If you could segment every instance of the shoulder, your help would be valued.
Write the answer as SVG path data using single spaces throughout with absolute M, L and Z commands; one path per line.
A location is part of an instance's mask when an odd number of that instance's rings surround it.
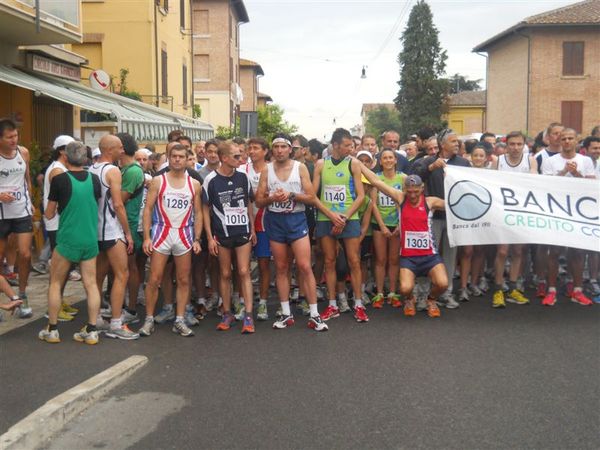
M 29 159 L 30 154 L 29 150 L 26 147 L 20 146 L 17 147 L 19 153 L 26 159 Z

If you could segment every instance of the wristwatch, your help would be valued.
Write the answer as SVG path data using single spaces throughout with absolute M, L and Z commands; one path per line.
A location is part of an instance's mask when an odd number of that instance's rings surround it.
M 295 193 L 291 192 L 293 193 L 289 193 L 288 198 L 291 202 L 295 201 L 295 195 L 296 197 Z

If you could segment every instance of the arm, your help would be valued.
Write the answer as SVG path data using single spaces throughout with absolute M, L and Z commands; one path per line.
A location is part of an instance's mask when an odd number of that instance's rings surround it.
M 121 195 L 121 186 L 122 178 L 119 169 L 115 167 L 108 170 L 106 177 L 109 186 L 115 212 L 125 234 L 125 237 L 127 241 L 127 251 L 130 255 L 133 251 L 133 239 L 130 231 L 125 208 Z
M 212 232 L 210 216 L 210 206 L 205 202 L 202 203 L 203 213 L 203 218 L 204 230 L 206 234 L 208 243 L 208 249 L 211 255 L 216 256 L 218 255 L 218 245 L 215 240 Z
M 150 233 L 152 213 L 158 197 L 160 182 L 160 178 L 157 177 L 152 180 L 147 194 L 145 207 L 143 213 L 143 238 L 144 236 L 143 249 L 144 253 L 149 256 L 152 254 L 153 248 Z
M 19 147 L 20 151 L 21 149 L 21 154 L 26 163 L 26 167 L 25 178 L 28 190 L 30 196 L 33 195 L 32 185 L 30 173 L 30 155 L 28 149 L 24 147 Z M 31 207 L 33 213 L 35 210 L 35 208 L 32 203 Z
M 391 197 L 396 203 L 401 204 L 404 199 L 404 193 L 392 187 L 387 185 L 381 181 L 377 175 L 365 166 L 361 164 L 360 171 L 361 169 L 362 174 L 366 177 L 373 187 Z
M 345 213 L 346 218 L 350 218 L 357 211 L 364 200 L 364 187 L 361 178 L 361 169 L 362 163 L 355 159 L 351 159 L 351 170 L 354 182 L 355 189 L 357 195 L 346 214 Z
M 47 220 L 51 220 L 56 214 L 57 208 L 57 202 L 55 201 L 49 200 L 46 208 L 44 212 L 44 215 Z
M 200 184 L 197 180 L 193 180 L 192 184 L 193 184 L 195 193 L 193 201 L 194 213 L 194 237 L 193 250 L 195 254 L 199 254 L 201 250 L 200 240 L 202 232 L 203 224 L 203 212 L 201 200 L 202 188 Z
M 307 168 L 304 164 L 301 164 L 299 172 L 303 193 L 295 193 L 295 201 L 306 204 L 311 205 L 315 204 L 316 197 L 312 182 L 311 181 L 309 172 Z
M 369 227 L 371 220 L 373 209 L 373 203 L 374 202 L 370 201 L 363 215 L 361 223 L 361 238 L 364 238 Z
M 262 208 L 266 207 L 274 201 L 269 194 L 267 190 L 268 185 L 267 183 L 268 171 L 266 167 L 261 171 L 255 199 L 255 204 L 258 208 Z
M 443 199 L 436 197 L 426 197 L 426 201 L 429 208 L 433 210 L 444 210 L 445 208 L 445 202 Z
M 538 166 L 536 158 L 532 156 L 529 156 L 530 168 L 530 169 L 529 173 L 534 174 L 538 174 Z

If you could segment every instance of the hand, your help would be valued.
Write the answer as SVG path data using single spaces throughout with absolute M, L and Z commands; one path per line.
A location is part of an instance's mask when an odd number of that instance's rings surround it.
M 340 214 L 334 213 L 330 216 L 330 217 L 333 227 L 344 228 L 346 224 L 346 217 Z
M 133 254 L 134 250 L 134 242 L 131 233 L 127 233 L 125 237 L 126 241 L 127 248 L 127 252 L 129 255 Z
M 391 238 L 392 234 L 387 226 L 384 225 L 381 229 L 382 234 L 387 238 Z
M 340 226 L 333 226 L 331 230 L 331 234 L 334 236 L 341 234 L 343 230 L 344 226 L 338 227 Z
M 208 241 L 208 245 L 209 253 L 214 256 L 218 256 L 218 245 L 215 239 L 213 238 L 212 238 Z
M 195 240 L 193 243 L 192 247 L 192 251 L 197 255 L 201 252 L 201 245 L 199 241 Z
M 15 310 L 18 306 L 22 305 L 23 301 L 21 300 L 12 300 L 9 302 L 4 304 L 0 304 L 0 309 L 6 310 L 11 312 L 11 315 L 14 315 Z
M 429 165 L 429 171 L 434 171 L 434 170 L 442 168 L 442 169 L 446 167 L 447 164 L 446 163 L 442 158 L 438 158 L 435 162 Z
M 254 246 L 255 246 L 257 242 L 257 238 L 256 234 L 254 230 L 252 230 L 251 233 L 251 245 Z
M 6 203 L 10 203 L 14 201 L 15 201 L 15 197 L 13 193 L 11 192 L 4 192 L 0 193 L 0 202 Z
M 392 234 L 392 236 L 399 236 L 400 234 L 400 228 L 401 227 L 397 226 Z
M 146 239 L 145 241 L 144 239 L 143 245 L 142 247 L 144 252 L 147 256 L 151 256 L 151 255 L 153 251 L 153 247 L 152 240 L 150 239 Z
M 272 203 L 279 202 L 285 202 L 287 199 L 287 197 L 282 189 L 279 188 L 271 195 Z
M 572 173 L 570 174 L 575 175 L 577 171 L 577 165 L 576 161 L 568 161 L 565 166 L 565 169 L 567 173 Z

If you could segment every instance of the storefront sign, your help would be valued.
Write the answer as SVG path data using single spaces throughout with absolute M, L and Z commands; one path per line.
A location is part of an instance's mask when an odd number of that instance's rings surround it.
M 30 53 L 29 58 L 29 67 L 34 71 L 62 78 L 68 79 L 73 81 L 80 82 L 81 75 L 81 71 L 80 67 L 63 63 Z

